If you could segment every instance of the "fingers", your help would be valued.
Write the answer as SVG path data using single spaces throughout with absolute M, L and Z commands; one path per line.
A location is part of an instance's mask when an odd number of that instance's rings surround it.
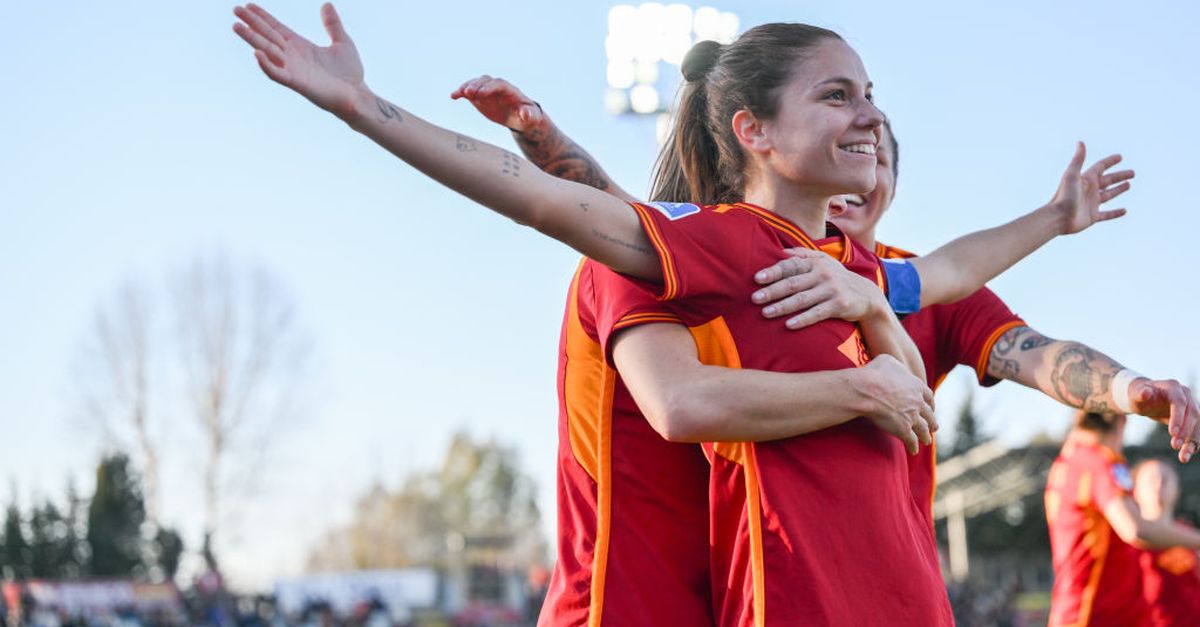
M 1164 390 L 1168 407 L 1168 430 L 1172 437 L 1171 447 L 1182 450 L 1189 440 L 1194 439 L 1195 424 L 1189 424 L 1188 407 L 1189 396 L 1184 388 L 1171 381 L 1165 383 L 1169 386 Z
M 259 15 L 244 8 L 237 6 L 234 10 L 235 15 L 245 23 L 253 32 L 262 38 L 271 42 L 271 43 L 281 55 L 282 49 L 286 44 L 286 39 L 281 34 Z M 262 49 L 270 53 L 271 51 L 265 47 L 255 46 L 257 48 Z
M 267 23 L 277 32 L 281 34 L 286 41 L 298 37 L 293 31 L 260 6 L 251 3 L 246 5 L 247 9 L 258 16 Z
M 829 301 L 825 301 L 815 306 L 810 307 L 807 311 L 786 321 L 785 326 L 790 330 L 797 330 L 836 316 L 837 312 L 837 308 Z
M 1086 158 L 1086 145 L 1082 142 L 1077 142 L 1076 149 L 1074 155 L 1069 163 L 1068 167 L 1064 176 L 1068 176 L 1080 173 L 1084 162 Z
M 1115 187 L 1104 189 L 1100 192 L 1100 202 L 1103 204 L 1120 195 L 1129 190 L 1131 186 L 1127 181 Z
M 333 43 L 350 43 L 351 39 L 345 30 L 341 19 L 333 5 L 327 2 L 321 8 L 321 16 L 323 24 Z
M 912 428 L 916 435 L 920 444 L 927 446 L 932 445 L 932 436 L 928 423 L 923 419 L 917 419 L 914 423 Z
M 1101 188 L 1107 188 L 1117 183 L 1130 180 L 1135 177 L 1135 171 L 1131 170 L 1124 170 L 1103 175 L 1099 179 Z
M 1090 167 L 1088 169 L 1088 173 L 1098 175 L 1121 162 L 1122 158 L 1121 154 L 1113 154 L 1099 160 Z
M 285 68 L 271 62 L 265 52 L 258 50 L 254 50 L 255 57 L 262 71 L 271 79 L 286 86 L 290 84 L 290 74 Z
M 1125 208 L 1118 209 L 1099 212 L 1096 216 L 1095 221 L 1100 222 L 1123 217 L 1127 212 Z
M 939 429 L 935 413 L 936 407 L 935 400 L 933 391 L 927 386 L 923 389 L 923 398 L 925 405 L 929 411 L 930 420 L 932 427 L 932 431 L 936 432 Z
M 281 66 L 285 63 L 282 49 L 261 35 L 241 23 L 235 23 L 233 27 L 234 32 L 247 43 L 258 52 L 263 52 L 273 64 Z
M 759 271 L 756 275 L 756 281 L 768 287 L 756 291 L 752 296 L 752 300 L 757 303 L 769 302 L 796 291 L 788 282 L 811 271 L 813 267 L 813 261 L 796 257 L 790 257 L 780 261 L 768 268 Z
M 805 274 L 787 278 L 762 290 L 757 291 L 755 295 L 766 292 L 767 296 L 760 301 L 767 304 L 763 309 L 763 315 L 768 318 L 777 318 L 803 310 L 827 299 L 831 296 L 830 289 L 818 290 L 818 278 L 811 274 Z
M 811 262 L 807 261 L 825 254 L 807 249 L 786 249 L 783 251 L 791 256 L 780 261 L 775 264 L 756 273 L 755 278 L 756 282 L 763 285 L 774 283 L 788 276 L 804 272 L 808 272 L 811 268 Z
M 897 436 L 903 443 L 909 455 L 916 455 L 919 451 L 919 439 L 915 432 L 910 430 L 906 433 L 897 434 Z

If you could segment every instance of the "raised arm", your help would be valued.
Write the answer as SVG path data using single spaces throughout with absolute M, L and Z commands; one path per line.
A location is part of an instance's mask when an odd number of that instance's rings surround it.
M 1126 382 L 1127 390 L 1113 388 L 1114 378 L 1125 368 L 1110 357 L 1079 342 L 1051 339 L 1026 326 L 1020 326 L 1009 330 L 996 341 L 989 356 L 987 371 L 993 377 L 1011 380 L 1039 391 L 1071 407 L 1102 413 L 1126 411 L 1167 423 L 1172 437 L 1172 447 L 1179 450 L 1179 459 L 1186 463 L 1197 450 L 1198 426 L 1200 422 L 1200 408 L 1192 391 L 1175 380 L 1152 380 L 1146 377 L 1138 377 Z
M 539 104 L 528 97 L 508 81 L 484 75 L 466 82 L 451 94 L 453 99 L 466 98 L 488 119 L 510 130 L 523 154 L 539 168 L 550 175 L 590 186 L 627 201 L 638 200 L 614 182 L 592 156 L 558 128 Z
M 932 409 L 932 391 L 896 360 L 884 354 L 863 367 L 811 373 L 782 373 L 704 365 L 699 360 L 695 343 L 687 329 L 678 324 L 647 324 L 624 330 L 613 340 L 613 361 L 646 419 L 667 440 L 681 442 L 724 441 L 763 441 L 795 436 L 833 426 L 864 415 L 880 428 L 902 440 L 910 453 L 917 453 L 919 443 L 928 445 L 937 426 Z
M 233 30 L 252 47 L 260 68 L 268 77 L 302 95 L 431 178 L 513 220 L 531 227 L 622 273 L 651 281 L 661 281 L 661 267 L 634 211 L 623 201 L 593 188 L 549 176 L 516 155 L 486 143 L 437 127 L 373 93 L 366 85 L 359 55 L 331 3 L 321 8 L 322 21 L 332 41 L 328 47 L 317 46 L 294 32 L 260 7 L 252 4 L 233 10 L 240 21 Z
M 1099 207 L 1128 190 L 1134 173 L 1131 169 L 1108 173 L 1121 159 L 1120 155 L 1113 155 L 1100 160 L 1085 171 L 1081 171 L 1086 155 L 1086 146 L 1081 142 L 1065 172 L 1055 195 L 1049 203 L 1007 224 L 969 234 L 952 241 L 928 255 L 910 260 L 921 278 L 921 307 L 934 304 L 954 302 L 969 295 L 1056 236 L 1077 233 L 1096 223 L 1120 217 L 1126 213 L 1124 209 L 1102 211 Z

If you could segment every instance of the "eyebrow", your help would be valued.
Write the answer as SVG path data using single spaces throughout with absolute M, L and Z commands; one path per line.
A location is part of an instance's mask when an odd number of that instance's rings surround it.
M 856 83 L 852 80 L 846 77 L 833 77 L 817 83 L 816 87 L 820 87 L 829 84 L 840 84 L 849 87 L 853 87 Z M 866 91 L 869 91 L 873 89 L 873 82 L 868 82 L 866 85 Z

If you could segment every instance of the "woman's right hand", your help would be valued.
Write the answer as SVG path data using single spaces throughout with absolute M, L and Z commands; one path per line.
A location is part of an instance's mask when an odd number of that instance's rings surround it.
M 322 21 L 332 43 L 325 47 L 315 45 L 280 22 L 264 9 L 254 4 L 235 7 L 234 13 L 241 21 L 233 26 L 234 32 L 251 46 L 262 71 L 271 79 L 301 94 L 321 108 L 343 117 L 352 111 L 357 98 L 365 88 L 363 67 L 355 45 L 346 32 L 338 15 L 332 4 L 326 3 L 321 8 Z
M 938 428 L 934 410 L 933 393 L 924 381 L 917 379 L 900 361 L 885 353 L 875 358 L 858 370 L 863 376 L 857 391 L 865 397 L 867 410 L 864 415 L 879 428 L 901 440 L 910 454 L 916 455 L 921 444 L 932 445 L 932 435 Z

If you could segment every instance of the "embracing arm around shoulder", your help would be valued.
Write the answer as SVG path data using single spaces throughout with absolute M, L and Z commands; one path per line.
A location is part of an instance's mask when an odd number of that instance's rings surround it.
M 1004 225 L 972 233 L 954 240 L 928 255 L 910 259 L 920 276 L 921 288 L 921 306 L 954 302 L 969 295 L 1056 236 L 1077 233 L 1098 222 L 1121 217 L 1126 213 L 1124 209 L 1100 211 L 1100 206 L 1128 190 L 1135 172 L 1129 170 L 1107 172 L 1122 160 L 1120 155 L 1113 155 L 1099 161 L 1085 171 L 1080 172 L 1086 156 L 1085 146 L 1080 143 L 1054 197 L 1048 204 Z
M 1167 520 L 1143 518 L 1136 504 L 1131 497 L 1113 498 L 1103 509 L 1103 513 L 1116 534 L 1126 543 L 1144 548 L 1157 549 L 1181 546 L 1194 550 L 1200 550 L 1200 532 L 1173 523 Z
M 1167 423 L 1172 437 L 1172 446 L 1180 451 L 1180 461 L 1187 461 L 1196 451 L 1197 427 L 1200 423 L 1200 408 L 1192 391 L 1175 380 L 1153 380 L 1146 377 L 1138 377 L 1128 382 L 1128 390 L 1120 391 L 1113 388 L 1114 377 L 1125 368 L 1108 356 L 1079 342 L 1048 338 L 1027 326 L 1019 326 L 1005 332 L 995 343 L 989 355 L 987 371 L 992 377 L 1011 380 L 1037 390 L 1069 406 L 1091 412 L 1104 413 L 1120 412 L 1120 405 L 1114 397 L 1123 393 L 1134 413 Z
M 929 444 L 936 425 L 932 408 L 932 391 L 890 356 L 879 357 L 862 368 L 806 373 L 779 373 L 701 364 L 692 335 L 684 326 L 675 324 L 646 324 L 625 329 L 614 338 L 612 352 L 617 370 L 651 426 L 667 440 L 681 442 L 726 441 L 764 441 L 800 435 L 840 424 L 859 416 L 866 416 L 882 429 L 902 440 L 912 454 L 920 443 Z
M 259 66 L 269 79 L 292 89 L 431 178 L 509 218 L 532 227 L 621 273 L 652 281 L 662 281 L 660 264 L 634 210 L 620 199 L 595 189 L 549 176 L 511 152 L 428 123 L 371 91 L 363 81 L 363 67 L 356 49 L 332 5 L 323 5 L 321 14 L 332 44 L 324 47 L 312 44 L 255 4 L 234 9 L 240 21 L 233 30 L 254 49 Z

